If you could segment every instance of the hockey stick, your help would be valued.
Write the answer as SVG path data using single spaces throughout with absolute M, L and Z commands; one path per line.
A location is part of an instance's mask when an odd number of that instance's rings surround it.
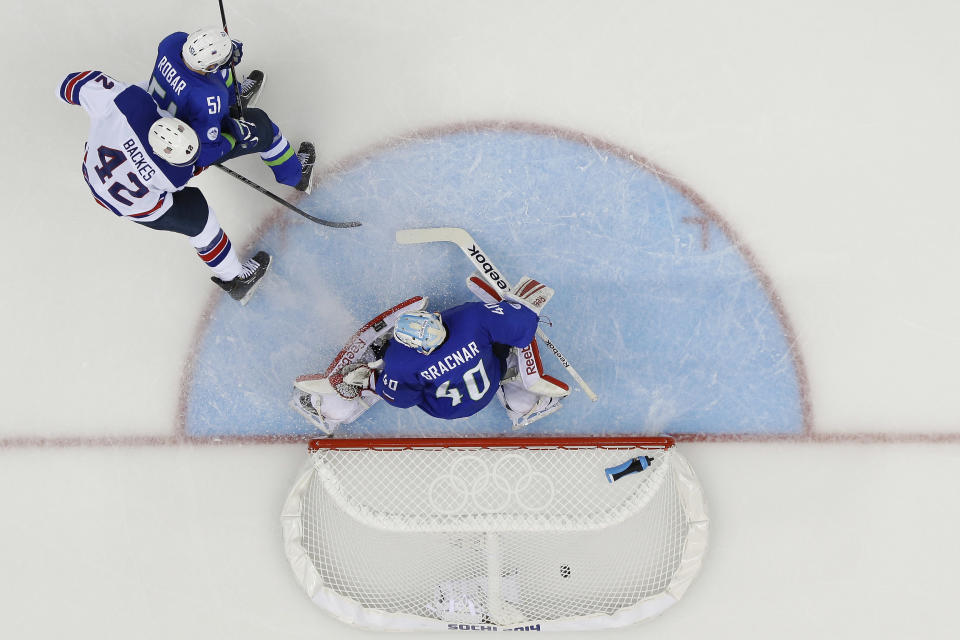
M 400 244 L 416 244 L 432 242 L 451 242 L 457 245 L 468 258 L 476 266 L 487 281 L 501 292 L 508 292 L 512 288 L 487 255 L 479 247 L 472 237 L 464 228 L 439 228 L 405 229 L 396 231 L 396 241 Z M 537 335 L 544 342 L 591 400 L 596 402 L 598 397 L 554 344 L 538 326 Z
M 219 164 L 215 164 L 218 168 L 241 181 L 302 216 L 321 225 L 339 228 L 347 228 L 361 226 L 361 222 L 333 222 L 312 216 L 245 177 Z M 241 101 L 240 85 L 235 69 L 235 65 L 231 62 L 230 68 L 234 83 L 240 119 L 244 119 L 243 107 Z M 225 14 L 223 0 L 218 0 L 224 32 L 229 35 Z
M 356 221 L 346 222 L 336 222 L 314 217 L 245 177 L 220 164 L 213 164 L 218 168 L 237 179 L 241 181 L 300 215 L 312 221 L 322 225 L 337 228 L 348 228 L 361 226 L 362 223 Z
M 230 66 L 232 76 L 234 83 L 237 102 L 237 106 L 239 113 L 240 119 L 244 119 L 243 107 L 241 100 L 240 84 L 232 60 Z M 218 0 L 224 32 L 229 35 L 225 15 L 223 0 Z M 233 55 L 231 50 L 231 60 Z

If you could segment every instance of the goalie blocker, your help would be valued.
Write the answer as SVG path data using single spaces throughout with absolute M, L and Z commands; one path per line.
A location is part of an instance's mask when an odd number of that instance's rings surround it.
M 570 392 L 569 386 L 555 377 L 545 374 L 537 341 L 535 337 L 528 346 L 521 348 L 512 348 L 511 358 L 516 369 L 516 375 L 520 380 L 524 389 L 538 395 L 559 398 L 566 397 Z M 516 300 L 539 314 L 543 307 L 554 294 L 554 290 L 525 275 L 506 297 L 510 300 Z M 499 303 L 502 299 L 493 287 L 476 273 L 467 278 L 466 283 L 468 288 L 477 298 L 486 303 Z M 508 359 L 508 367 L 512 366 Z

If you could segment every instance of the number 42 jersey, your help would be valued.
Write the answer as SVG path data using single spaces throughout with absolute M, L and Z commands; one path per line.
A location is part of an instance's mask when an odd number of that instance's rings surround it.
M 169 115 L 159 109 L 151 96 L 142 88 L 125 84 L 99 71 L 91 70 L 69 74 L 60 85 L 59 97 L 67 103 L 82 106 L 89 115 L 91 122 L 82 168 L 83 174 L 95 200 L 118 216 L 131 217 L 141 221 L 155 220 L 168 211 L 173 203 L 172 192 L 182 189 L 193 175 L 193 166 L 175 167 L 153 153 L 148 141 L 149 128 L 156 120 Z
M 383 356 L 384 366 L 377 379 L 376 392 L 389 403 L 398 407 L 410 407 L 416 405 L 431 416 L 447 419 L 466 417 L 478 412 L 491 401 L 500 385 L 502 362 L 493 349 L 495 344 L 524 347 L 534 339 L 539 320 L 537 314 L 522 305 L 506 302 L 485 304 L 471 301 L 440 313 L 448 338 L 434 351 L 426 356 L 393 340 Z

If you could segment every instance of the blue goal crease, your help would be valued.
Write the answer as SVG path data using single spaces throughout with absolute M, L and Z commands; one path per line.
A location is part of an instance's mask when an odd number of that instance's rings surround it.
M 689 198 L 637 163 L 612 155 L 596 163 L 597 149 L 562 137 L 511 131 L 481 131 L 443 135 L 384 150 L 321 184 L 301 206 L 337 217 L 363 219 L 363 228 L 316 233 L 309 222 L 295 222 L 297 233 L 270 228 L 257 244 L 274 254 L 274 268 L 246 308 L 221 295 L 196 349 L 187 392 L 186 431 L 194 437 L 304 435 L 314 431 L 288 404 L 295 376 L 323 371 L 356 328 L 383 310 L 413 295 L 427 295 L 436 311 L 472 299 L 463 282 L 472 268 L 456 247 L 439 244 L 399 246 L 392 237 L 399 228 L 449 226 L 466 228 L 513 281 L 529 274 L 551 285 L 557 292 L 545 312 L 553 324 L 548 334 L 600 397 L 596 404 L 575 389 L 559 411 L 524 430 L 536 434 L 797 434 L 803 432 L 803 402 L 796 362 L 770 295 L 738 248 Z M 436 420 L 415 409 L 399 410 L 380 403 L 343 430 L 343 434 L 420 436 L 510 433 L 510 422 L 495 401 L 474 417 L 453 421 Z M 559 364 L 544 348 L 543 361 L 548 373 L 571 383 Z

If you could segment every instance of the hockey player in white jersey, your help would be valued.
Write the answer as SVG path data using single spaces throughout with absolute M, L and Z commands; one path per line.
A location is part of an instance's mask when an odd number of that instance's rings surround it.
M 159 106 L 186 123 L 198 133 L 200 145 L 197 164 L 202 167 L 219 164 L 241 155 L 257 153 L 273 173 L 276 181 L 309 193 L 316 152 L 313 143 L 302 142 L 296 154 L 277 126 L 262 110 L 251 107 L 262 89 L 265 76 L 261 71 L 254 71 L 243 81 L 240 94 L 242 113 L 237 108 L 237 92 L 231 68 L 239 64 L 243 53 L 242 42 L 231 39 L 222 28 L 211 27 L 197 30 L 191 33 L 176 32 L 161 40 L 147 89 Z
M 186 185 L 193 176 L 199 145 L 197 135 L 189 126 L 159 109 L 149 94 L 140 87 L 127 85 L 99 71 L 89 70 L 69 74 L 60 85 L 59 97 L 69 104 L 83 106 L 90 118 L 90 130 L 85 149 L 82 167 L 83 176 L 96 202 L 116 215 L 150 228 L 175 232 L 187 236 L 200 257 L 213 273 L 212 280 L 242 304 L 246 303 L 270 265 L 271 256 L 262 251 L 242 263 L 200 190 Z

